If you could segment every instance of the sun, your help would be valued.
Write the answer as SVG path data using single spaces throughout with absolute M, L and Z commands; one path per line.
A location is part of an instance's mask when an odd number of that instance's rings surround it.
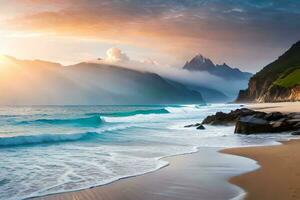
M 5 70 L 9 68 L 10 67 L 8 67 L 10 62 L 9 61 L 8 57 L 0 54 L 0 69 L 3 73 L 3 69 L 5 72 Z
M 0 54 L 0 62 L 1 64 L 6 62 L 7 60 L 6 56 Z

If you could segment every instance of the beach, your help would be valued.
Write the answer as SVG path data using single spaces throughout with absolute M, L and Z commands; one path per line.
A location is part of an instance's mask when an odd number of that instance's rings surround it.
M 255 171 L 231 178 L 230 182 L 243 188 L 247 193 L 246 199 L 265 200 L 265 199 L 280 200 L 292 200 L 300 198 L 300 158 L 298 153 L 300 149 L 300 140 L 292 140 L 287 142 L 283 142 L 283 145 L 261 147 L 247 148 L 227 149 L 222 152 L 226 153 L 247 157 L 257 161 L 261 168 Z
M 125 178 L 105 185 L 77 191 L 55 194 L 33 198 L 39 200 L 100 200 L 139 199 L 148 200 L 157 199 L 161 200 L 170 199 L 180 200 L 187 199 L 215 199 L 213 200 L 223 199 L 299 199 L 300 195 L 300 158 L 297 153 L 300 149 L 300 141 L 296 140 L 291 140 L 278 145 L 253 147 L 231 148 L 225 149 L 221 148 L 205 147 L 200 147 L 196 153 L 192 153 L 164 158 L 161 160 L 166 161 L 170 164 L 156 171 L 137 176 Z M 246 107 L 256 110 L 267 112 L 275 112 L 277 111 L 287 113 L 292 112 L 300 112 L 300 107 L 299 103 L 274 103 L 270 104 L 250 104 Z
M 240 199 L 244 194 L 243 190 L 227 182 L 229 177 L 240 174 L 258 167 L 253 160 L 235 156 L 222 154 L 218 152 L 221 148 L 200 148 L 198 152 L 194 153 L 170 157 L 163 159 L 169 162 L 169 165 L 157 171 L 134 177 L 124 179 L 102 186 L 89 189 L 46 196 L 34 199 L 39 200 L 126 200 L 181 200 L 210 199 L 216 200 L 231 199 Z
M 300 112 L 300 102 L 280 102 L 278 103 L 258 103 L 250 104 L 246 105 L 247 108 L 252 109 L 257 111 L 268 112 L 278 112 L 287 113 L 296 112 Z
M 300 140 L 293 140 L 282 142 L 282 145 L 258 147 L 242 148 L 236 148 L 223 150 L 222 152 L 245 157 L 256 160 L 261 167 L 259 169 L 230 179 L 230 182 L 241 187 L 247 192 L 246 199 L 264 200 L 267 199 L 279 200 L 300 199 L 300 158 L 297 152 L 300 150 Z M 280 103 L 254 104 L 247 107 L 249 108 L 266 112 L 281 112 L 285 113 L 294 112 L 300 112 L 300 102 L 294 103 Z

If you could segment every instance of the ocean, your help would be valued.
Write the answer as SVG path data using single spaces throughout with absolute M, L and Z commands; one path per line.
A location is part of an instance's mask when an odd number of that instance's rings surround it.
M 132 106 L 6 106 L 0 107 L 0 200 L 7 200 L 25 199 L 31 197 L 82 189 L 109 183 L 116 180 L 153 171 L 166 166 L 167 162 L 161 159 L 168 156 L 194 152 L 200 147 L 216 147 L 220 148 L 279 144 L 275 141 L 292 138 L 289 134 L 240 135 L 234 134 L 234 126 L 206 126 L 206 130 L 197 130 L 193 128 L 184 128 L 185 125 L 199 122 L 207 116 L 218 111 L 228 112 L 241 106 L 234 104 L 209 104 L 205 105 L 154 105 Z

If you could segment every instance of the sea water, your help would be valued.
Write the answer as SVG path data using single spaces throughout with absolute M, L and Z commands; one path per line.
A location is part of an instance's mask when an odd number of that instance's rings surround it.
M 156 170 L 168 164 L 168 163 L 160 158 L 168 156 L 197 151 L 197 147 L 232 147 L 275 144 L 277 140 L 290 138 L 290 134 L 270 135 L 256 135 L 248 136 L 234 134 L 234 126 L 206 126 L 206 130 L 197 130 L 193 128 L 184 128 L 185 125 L 201 122 L 205 117 L 219 111 L 228 112 L 239 107 L 239 105 L 231 104 L 215 104 L 211 105 L 156 105 L 134 106 L 28 106 L 0 107 L 0 200 L 22 199 L 30 197 L 82 189 L 109 183 L 118 179 L 145 173 Z

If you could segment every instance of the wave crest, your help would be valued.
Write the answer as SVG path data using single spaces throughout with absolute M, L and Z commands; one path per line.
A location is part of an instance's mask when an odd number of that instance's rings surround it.
M 103 113 L 99 114 L 102 116 L 109 117 L 126 117 L 138 115 L 142 115 L 157 114 L 165 114 L 170 113 L 167 109 L 163 108 L 159 109 L 153 109 L 143 110 L 139 110 L 124 112 L 117 112 L 107 113 Z M 89 113 L 86 115 L 98 115 L 98 113 Z
M 99 133 L 93 132 L 85 132 L 85 133 L 65 134 L 51 134 L 31 135 L 23 136 L 5 137 L 1 137 L 0 140 L 0 147 L 18 146 L 21 145 L 40 144 L 45 143 L 64 142 L 80 140 L 87 139 L 100 136 L 99 135 Z
M 30 125 L 37 124 L 41 124 L 60 125 L 77 125 L 91 127 L 97 127 L 103 123 L 103 121 L 99 115 L 98 116 L 94 116 L 86 118 L 81 118 L 63 119 L 39 119 L 31 121 L 23 121 L 19 123 L 27 125 L 26 124 Z

